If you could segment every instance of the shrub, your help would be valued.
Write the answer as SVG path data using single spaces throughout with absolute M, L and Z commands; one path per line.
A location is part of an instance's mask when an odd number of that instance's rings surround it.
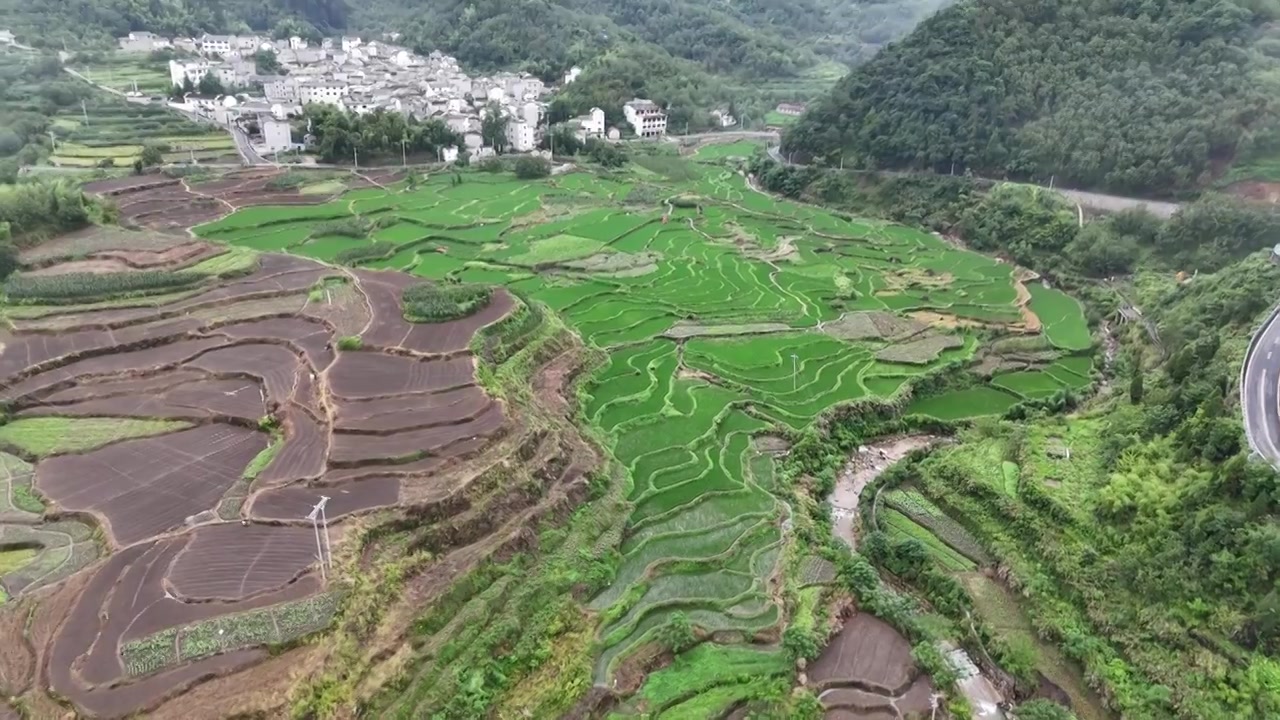
M 4 287 L 5 293 L 12 302 L 69 301 L 118 296 L 139 295 L 179 288 L 200 282 L 206 276 L 192 272 L 143 271 L 105 274 L 87 273 L 71 273 L 43 276 L 19 275 L 9 278 Z
M 358 336 L 345 336 L 338 339 L 337 344 L 338 349 L 344 351 L 357 351 L 362 349 L 363 345 L 362 338 Z
M 660 628 L 657 634 L 657 641 L 673 653 L 678 654 L 692 647 L 698 641 L 690 622 L 685 614 L 681 612 L 675 612 L 670 618 L 666 624 Z
M 304 185 L 308 182 L 308 177 L 306 173 L 302 172 L 294 172 L 290 171 L 270 179 L 265 185 L 266 188 L 272 190 L 288 190 L 298 188 Z
M 163 164 L 164 161 L 163 154 L 168 147 L 158 144 L 154 144 L 148 143 L 143 149 L 140 156 L 140 162 L 145 166 L 154 166 Z
M 397 246 L 393 243 L 385 241 L 376 241 L 369 244 L 341 251 L 334 257 L 337 263 L 345 265 L 356 265 L 363 261 L 386 258 L 394 253 Z
M 550 162 L 544 158 L 533 156 L 522 156 L 514 163 L 514 170 L 517 177 L 521 179 L 535 179 L 549 177 L 551 168 Z
M 357 238 L 365 238 L 371 229 L 370 223 L 361 217 L 351 217 L 322 222 L 315 225 L 311 233 L 311 237 L 336 236 L 341 236 Z
M 402 295 L 405 318 L 412 322 L 439 322 L 464 317 L 473 313 L 484 307 L 490 302 L 492 292 L 490 287 L 475 285 L 463 285 L 441 286 L 430 283 L 423 283 L 405 289 Z

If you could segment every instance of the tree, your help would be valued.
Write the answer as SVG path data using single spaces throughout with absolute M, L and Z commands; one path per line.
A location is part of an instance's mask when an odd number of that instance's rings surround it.
M 281 74 L 282 67 L 279 62 L 275 51 L 271 49 L 258 50 L 253 57 L 258 74 L 263 75 L 270 75 Z
M 0 281 L 2 281 L 19 268 L 19 263 L 17 250 L 13 246 L 6 238 L 5 240 L 0 241 Z
M 549 161 L 543 158 L 529 155 L 523 155 L 517 159 L 514 165 L 514 170 L 517 177 L 521 179 L 531 180 L 549 176 L 551 167 Z
M 170 91 L 170 97 L 175 100 L 182 100 L 186 95 L 196 94 L 197 88 L 189 76 L 183 78 L 182 84 L 174 84 Z
M 625 151 L 617 145 L 599 140 L 592 140 L 587 143 L 587 152 L 592 160 L 608 168 L 620 168 L 628 162 L 628 157 Z
M 1050 700 L 1044 699 L 1036 699 L 1018 705 L 1016 712 L 1017 720 L 1076 720 L 1076 716 L 1068 709 Z
M 697 641 L 697 637 L 689 620 L 683 612 L 677 612 L 672 614 L 665 625 L 658 632 L 657 641 L 673 653 L 678 654 L 692 647 Z
M 149 143 L 144 146 L 139 159 L 144 166 L 150 167 L 163 164 L 164 160 L 163 155 L 167 148 L 157 144 Z
M 197 90 L 200 95 L 213 97 L 225 94 L 225 88 L 216 73 L 208 72 L 201 79 L 197 85 Z
M 501 152 L 506 148 L 507 143 L 506 132 L 509 120 L 498 103 L 491 102 L 486 106 L 481 128 L 481 134 L 484 141 L 488 146 L 493 147 L 496 151 Z

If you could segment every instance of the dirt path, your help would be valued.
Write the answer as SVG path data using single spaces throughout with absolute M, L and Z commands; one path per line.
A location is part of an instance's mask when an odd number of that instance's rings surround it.
M 830 499 L 836 536 L 855 550 L 857 543 L 857 510 L 861 492 L 887 468 L 911 452 L 940 442 L 940 437 L 927 435 L 910 435 L 886 438 L 860 448 L 853 453 L 838 477 Z

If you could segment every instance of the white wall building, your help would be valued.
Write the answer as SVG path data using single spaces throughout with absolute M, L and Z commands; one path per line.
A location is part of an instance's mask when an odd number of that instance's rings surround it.
M 298 89 L 299 101 L 304 105 L 314 103 L 318 104 L 339 105 L 341 100 L 347 93 L 347 86 L 335 83 L 319 83 L 299 85 Z
M 445 163 L 452 163 L 457 161 L 459 153 L 459 149 L 455 146 L 449 146 L 442 149 L 441 156 Z
M 731 127 L 737 124 L 736 118 L 726 110 L 718 109 L 711 112 L 712 119 L 721 127 Z
M 521 120 L 513 119 L 507 123 L 506 136 L 509 147 L 512 151 L 523 153 L 531 151 L 536 148 L 537 144 L 535 126 Z
M 598 137 L 604 135 L 605 131 L 605 114 L 603 110 L 597 107 L 593 107 L 585 118 L 582 124 L 582 129 L 587 137 Z
M 582 68 L 577 66 L 572 66 L 565 74 L 563 80 L 564 84 L 569 84 L 575 81 L 582 73 Z
M 624 114 L 627 120 L 632 126 L 636 135 L 643 138 L 654 138 L 666 135 L 667 117 L 664 111 L 655 103 L 649 100 L 635 99 L 624 105 Z
M 139 31 L 129 33 L 126 37 L 118 38 L 117 40 L 120 51 L 128 53 L 149 53 L 158 50 L 173 47 L 172 42 L 165 38 L 157 36 L 149 32 Z
M 188 78 L 193 85 L 199 83 L 210 70 L 211 66 L 207 61 L 200 60 L 194 61 L 183 61 L 169 60 L 169 67 L 171 85 L 182 86 Z
M 270 116 L 259 116 L 259 125 L 263 139 L 264 150 L 268 153 L 283 152 L 293 149 L 295 145 L 292 138 L 292 130 L 289 123 Z
M 521 109 L 521 119 L 530 124 L 536 127 L 541 119 L 541 109 L 537 103 L 531 102 L 526 102 Z
M 295 79 L 288 76 L 268 76 L 261 78 L 264 96 L 270 101 L 292 103 L 298 101 L 298 85 Z
M 309 46 L 306 40 L 298 36 L 291 36 L 288 41 L 289 45 L 289 49 L 296 51 L 305 49 Z
M 226 55 L 230 53 L 233 49 L 238 51 L 239 47 L 238 43 L 238 39 L 233 36 L 204 34 L 199 41 L 200 50 L 204 54 L 213 54 Z

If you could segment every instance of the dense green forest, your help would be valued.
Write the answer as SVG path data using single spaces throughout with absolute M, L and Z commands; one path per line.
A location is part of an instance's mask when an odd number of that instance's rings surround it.
M 1127 193 L 1172 193 L 1204 187 L 1228 165 L 1274 148 L 1278 118 L 1272 107 L 1276 82 L 1273 38 L 1264 37 L 1264 24 L 1275 16 L 1274 6 L 1215 0 L 1098 0 L 1009 3 L 998 0 L 963 0 L 922 23 L 912 34 L 854 70 L 796 126 L 786 139 L 787 149 L 833 164 L 842 156 L 845 166 L 968 170 L 979 175 L 1034 179 Z
M 1280 666 L 1273 658 L 1280 646 L 1280 476 L 1265 463 L 1249 461 L 1238 402 L 1240 367 L 1250 336 L 1274 301 L 1280 268 L 1269 261 L 1267 248 L 1280 239 L 1280 215 L 1210 194 L 1165 221 L 1132 210 L 1098 219 L 1080 228 L 1072 208 L 1051 192 L 1007 183 L 988 190 L 967 177 L 916 177 L 881 179 L 813 168 L 786 168 L 759 157 L 750 168 L 765 187 L 788 195 L 929 226 L 960 238 L 974 248 L 1016 259 L 1081 297 L 1094 324 L 1110 319 L 1116 338 L 1108 388 L 1091 397 L 1067 397 L 1054 409 L 1015 408 L 1007 417 L 955 428 L 959 442 L 887 472 L 879 487 L 918 490 L 966 527 L 1002 568 L 1001 575 L 1030 614 L 1036 630 L 1084 669 L 1084 676 L 1109 706 L 1126 718 L 1273 718 L 1280 712 Z M 930 568 L 921 548 L 873 532 L 861 548 L 877 565 L 916 587 L 934 610 L 960 628 L 972 621 L 975 603 L 958 583 Z M 989 640 L 986 649 L 1022 683 L 1036 684 L 1022 653 L 1001 645 L 980 622 L 976 634 Z M 1140 323 L 1120 325 L 1115 312 L 1124 297 L 1142 307 L 1158 335 L 1158 344 Z M 1192 264 L 1201 271 L 1181 282 L 1173 271 Z M 1049 445 L 1070 449 L 1067 461 L 1047 455 Z M 1012 488 L 1001 464 L 1022 468 Z M 967 382 L 964 377 L 949 379 L 947 389 Z

